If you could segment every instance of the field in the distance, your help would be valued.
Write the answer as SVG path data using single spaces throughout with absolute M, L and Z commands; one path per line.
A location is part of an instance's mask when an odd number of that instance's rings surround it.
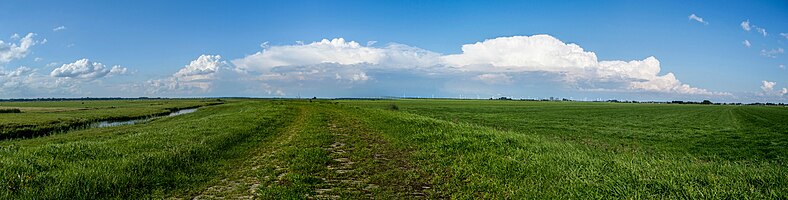
M 474 199 L 483 198 L 643 198 L 788 199 L 788 107 L 641 104 L 467 100 L 315 100 L 226 100 L 224 104 L 201 107 L 198 112 L 134 125 L 87 129 L 29 139 L 0 140 L 0 198 L 185 198 L 250 197 L 279 199 L 306 198 L 359 198 L 408 199 L 417 197 Z M 0 113 L 0 125 L 11 123 L 15 113 Z M 47 113 L 56 111 L 40 108 L 28 111 Z M 69 107 L 49 105 L 40 107 Z

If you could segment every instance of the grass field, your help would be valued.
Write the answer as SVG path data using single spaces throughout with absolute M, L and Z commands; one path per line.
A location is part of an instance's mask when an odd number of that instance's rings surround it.
M 361 101 L 229 100 L 223 104 L 200 108 L 198 112 L 155 120 L 144 124 L 79 130 L 36 138 L 0 140 L 0 199 L 167 198 L 206 198 L 321 199 L 348 198 L 409 199 L 421 197 L 432 199 L 525 198 L 647 198 L 788 199 L 788 107 L 545 102 L 466 100 L 378 100 Z M 0 103 L 2 107 L 19 108 L 23 113 L 0 113 L 0 125 L 16 123 L 9 115 L 31 113 L 48 115 L 81 106 L 49 105 L 23 106 L 15 104 Z M 123 117 L 122 113 L 98 109 L 85 115 Z M 125 102 L 96 102 L 96 107 L 112 107 Z M 174 105 L 173 100 L 161 104 Z

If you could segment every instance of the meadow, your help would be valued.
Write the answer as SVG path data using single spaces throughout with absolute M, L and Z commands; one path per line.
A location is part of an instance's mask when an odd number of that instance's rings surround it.
M 277 100 L 225 99 L 222 104 L 201 107 L 197 112 L 131 125 L 76 130 L 33 138 L 13 138 L 0 141 L 0 199 L 169 198 L 356 199 L 360 198 L 399 199 L 426 198 L 433 199 L 618 198 L 788 199 L 788 108 L 772 106 L 739 106 L 474 100 Z M 70 111 L 73 118 L 92 117 L 124 117 L 123 113 L 98 109 L 60 111 L 82 107 L 32 101 L 28 103 L 0 103 L 2 107 L 19 108 L 23 113 L 0 113 L 0 125 L 19 123 L 11 115 L 37 112 L 44 115 Z M 177 107 L 211 102 L 170 100 L 159 103 Z M 97 107 L 119 107 L 126 101 L 95 102 Z M 127 117 L 153 112 L 127 112 Z

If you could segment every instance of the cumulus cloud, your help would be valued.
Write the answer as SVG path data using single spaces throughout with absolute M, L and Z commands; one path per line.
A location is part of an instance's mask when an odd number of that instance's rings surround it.
M 221 65 L 225 64 L 225 62 L 221 61 L 221 55 L 200 55 L 197 59 L 192 61 L 177 72 L 173 76 L 185 81 L 206 80 L 213 79 L 213 75 L 218 71 Z
M 147 82 L 148 86 L 147 93 L 154 93 L 171 92 L 184 91 L 188 93 L 197 92 L 206 92 L 212 89 L 213 82 L 216 78 L 216 74 L 224 67 L 228 64 L 224 61 L 222 61 L 220 55 L 200 55 L 198 58 L 192 61 L 168 78 L 151 80 Z
M 39 43 L 32 38 L 36 35 L 33 33 L 29 33 L 24 37 L 20 38 L 18 34 L 15 34 L 15 38 L 13 35 L 11 40 L 19 40 L 18 43 L 7 42 L 0 40 L 0 64 L 10 62 L 11 60 L 23 58 L 29 53 L 31 47 Z
M 66 27 L 64 26 L 61 26 L 51 29 L 55 32 L 61 31 L 66 29 Z
M 563 75 L 566 81 L 582 87 L 590 86 L 600 82 L 613 83 L 620 83 L 623 87 L 610 89 L 625 89 L 642 91 L 687 94 L 716 95 L 729 95 L 725 93 L 717 93 L 698 88 L 695 88 L 681 82 L 671 73 L 664 75 L 659 75 L 661 70 L 659 61 L 653 57 L 649 57 L 643 60 L 623 61 L 598 61 L 595 53 L 586 51 L 577 44 L 568 44 L 548 35 L 501 37 L 471 44 L 463 45 L 461 54 L 443 56 L 446 63 L 462 70 L 496 72 L 550 72 Z
M 586 52 L 579 46 L 575 44 L 566 44 L 551 36 L 547 35 L 536 35 L 532 36 L 524 36 L 502 37 L 487 40 L 473 44 L 467 44 L 462 46 L 462 54 L 448 55 L 443 57 L 444 62 L 450 65 L 464 68 L 466 70 L 489 70 L 501 72 L 544 71 L 551 71 L 555 72 L 568 71 L 575 71 L 582 70 L 587 67 L 591 67 L 596 64 L 596 55 L 592 52 Z
M 765 49 L 761 50 L 761 55 L 767 57 L 773 58 L 777 58 L 779 55 L 784 53 L 784 49 L 782 48 L 776 48 L 778 49 L 773 49 L 767 50 Z
M 773 82 L 764 80 L 763 79 L 761 88 L 764 92 L 771 91 L 772 91 L 774 87 L 776 84 L 776 82 Z
M 745 40 L 742 42 L 744 46 L 749 48 L 750 46 L 751 48 L 751 44 L 750 41 L 746 40 Z
M 108 67 L 101 63 L 97 62 L 92 62 L 87 59 L 82 59 L 76 61 L 72 63 L 64 64 L 50 72 L 50 76 L 54 77 L 71 78 L 75 79 L 92 80 L 112 75 L 122 74 L 126 74 L 128 72 L 127 68 L 122 67 L 118 65 L 112 67 Z
M 659 61 L 653 56 L 641 60 L 623 61 L 617 60 L 599 61 L 594 52 L 586 51 L 577 44 L 563 42 L 549 35 L 500 37 L 462 46 L 462 54 L 443 55 L 415 47 L 399 44 L 390 44 L 382 47 L 364 46 L 354 41 L 347 41 L 341 38 L 327 39 L 306 44 L 302 42 L 292 45 L 271 46 L 266 44 L 262 51 L 232 61 L 236 71 L 248 75 L 256 76 L 255 79 L 275 86 L 276 82 L 302 85 L 311 81 L 343 81 L 349 83 L 361 83 L 376 79 L 375 75 L 382 71 L 412 73 L 427 76 L 442 74 L 471 74 L 470 79 L 490 84 L 513 83 L 514 75 L 521 75 L 525 73 L 546 73 L 548 77 L 557 77 L 568 85 L 584 89 L 603 89 L 609 91 L 635 91 L 703 95 L 731 95 L 727 93 L 713 92 L 681 83 L 672 72 L 662 75 Z
M 785 96 L 788 92 L 788 88 L 782 88 L 778 90 L 774 90 L 777 83 L 771 81 L 763 80 L 762 83 L 761 87 L 760 87 L 762 91 L 763 92 L 758 95 L 765 96 Z
M 709 23 L 705 21 L 704 20 L 704 19 L 694 14 L 692 14 L 687 18 L 690 20 L 696 21 L 707 25 Z

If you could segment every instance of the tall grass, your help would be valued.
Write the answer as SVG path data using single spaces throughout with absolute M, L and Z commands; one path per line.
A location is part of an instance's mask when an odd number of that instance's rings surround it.
M 209 181 L 227 167 L 225 161 L 241 155 L 258 144 L 249 145 L 263 137 L 267 137 L 289 118 L 287 109 L 280 106 L 270 106 L 266 103 L 254 102 L 245 102 L 205 108 L 195 113 L 159 120 L 142 125 L 88 129 L 72 133 L 25 140 L 0 142 L 0 199 L 83 199 L 106 198 L 149 198 L 164 195 L 195 192 L 193 188 Z

